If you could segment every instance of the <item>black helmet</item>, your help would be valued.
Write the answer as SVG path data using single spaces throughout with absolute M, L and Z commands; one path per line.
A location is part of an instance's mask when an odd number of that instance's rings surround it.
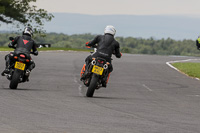
M 23 35 L 29 35 L 31 38 L 33 35 L 33 31 L 31 27 L 26 27 L 23 32 Z

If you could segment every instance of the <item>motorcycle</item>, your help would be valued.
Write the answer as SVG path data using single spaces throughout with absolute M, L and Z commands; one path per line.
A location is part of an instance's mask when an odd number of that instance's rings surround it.
M 96 58 L 92 58 L 92 60 L 88 67 L 88 72 L 85 79 L 82 80 L 82 81 L 86 87 L 88 87 L 86 94 L 87 97 L 93 97 L 93 95 L 95 91 L 96 90 L 102 87 L 103 82 L 106 82 L 103 80 L 107 75 L 108 77 L 106 83 L 108 82 L 110 75 L 109 70 L 108 72 L 109 65 L 112 65 L 108 62 L 106 62 L 106 60 L 102 58 L 98 57 Z M 84 64 L 81 71 L 80 76 L 82 77 L 86 70 L 86 67 L 85 69 L 86 64 Z
M 10 67 L 10 72 L 9 74 L 5 74 L 5 75 L 10 82 L 9 88 L 12 89 L 17 89 L 18 84 L 21 83 L 29 81 L 29 72 L 27 75 L 26 71 L 28 67 L 31 60 L 30 54 L 34 54 L 32 52 L 29 54 L 21 52 L 20 52 L 16 54 L 15 54 L 13 58 L 13 62 Z M 44 47 L 49 47 L 52 45 L 48 44 L 38 44 L 37 48 Z M 9 38 L 11 41 L 15 39 L 12 37 Z M 13 46 L 12 48 L 16 49 L 17 48 Z

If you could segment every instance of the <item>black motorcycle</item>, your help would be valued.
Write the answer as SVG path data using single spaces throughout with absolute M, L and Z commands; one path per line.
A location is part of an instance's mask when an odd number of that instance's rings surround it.
M 94 92 L 95 90 L 101 88 L 99 87 L 103 87 L 102 85 L 104 81 L 104 78 L 109 75 L 109 71 L 108 70 L 110 63 L 108 62 L 106 62 L 106 60 L 102 58 L 98 57 L 97 58 L 93 58 L 93 59 L 89 65 L 88 68 L 88 72 L 85 79 L 83 80 L 82 81 L 86 87 L 88 87 L 86 94 L 87 97 L 93 97 Z M 82 69 L 81 72 L 80 76 L 82 77 L 83 73 L 84 75 L 85 69 L 86 64 L 84 64 Z
M 5 76 L 6 76 L 9 81 L 10 79 L 10 86 L 9 84 L 10 89 L 17 89 L 18 84 L 21 83 L 29 81 L 29 73 L 26 73 L 26 71 L 29 65 L 31 59 L 30 54 L 34 54 L 32 52 L 30 53 L 23 52 L 19 52 L 15 54 L 14 53 L 13 62 L 10 67 L 10 72 L 9 74 L 5 74 Z M 38 47 L 50 47 L 50 44 L 38 44 Z M 15 39 L 12 37 L 9 38 L 11 41 Z M 15 49 L 17 47 L 11 47 Z

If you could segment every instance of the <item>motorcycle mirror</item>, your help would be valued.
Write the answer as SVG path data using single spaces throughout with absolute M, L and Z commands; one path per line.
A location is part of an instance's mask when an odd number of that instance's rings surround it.
M 46 47 L 47 48 L 51 47 L 51 44 L 41 44 L 42 47 Z
M 38 48 L 46 47 L 47 48 L 51 47 L 51 44 L 38 44 L 37 47 Z
M 47 48 L 52 46 L 50 45 L 52 44 L 46 44 L 45 47 L 47 47 Z

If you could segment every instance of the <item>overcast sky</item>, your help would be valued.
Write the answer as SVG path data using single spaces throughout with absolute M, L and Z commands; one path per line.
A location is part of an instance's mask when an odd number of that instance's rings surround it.
M 42 8 L 48 11 L 49 12 L 57 12 L 74 13 L 89 14 L 93 15 L 118 14 L 141 15 L 200 15 L 200 0 L 38 0 L 35 4 L 37 7 Z

